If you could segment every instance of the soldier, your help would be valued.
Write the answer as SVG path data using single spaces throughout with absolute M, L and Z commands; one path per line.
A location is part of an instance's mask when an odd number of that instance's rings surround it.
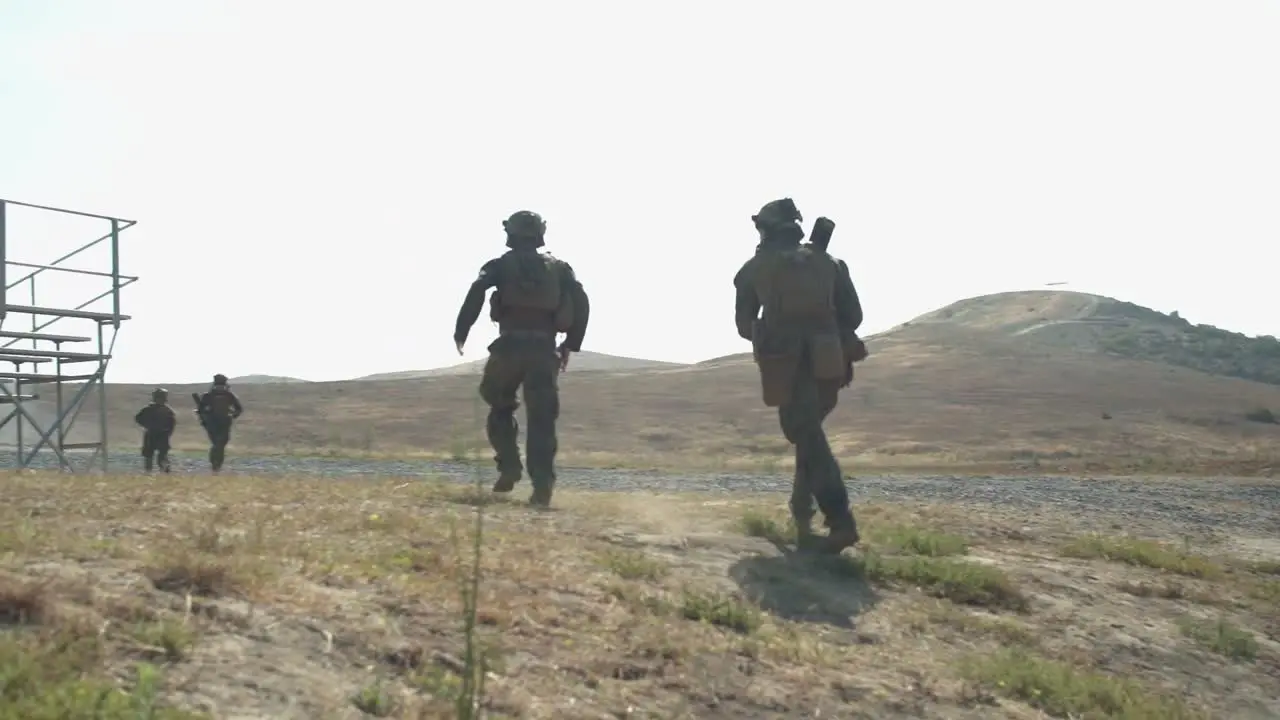
M 500 493 L 511 492 L 524 473 L 518 443 L 517 392 L 523 387 L 528 425 L 527 467 L 533 487 L 531 505 L 549 507 L 555 482 L 554 460 L 557 450 L 555 424 L 559 414 L 558 374 L 566 368 L 572 352 L 580 351 L 588 323 L 589 299 L 569 264 L 539 250 L 543 246 L 546 224 L 538 213 L 520 210 L 503 222 L 508 252 L 484 264 L 459 310 L 454 338 L 460 356 L 469 333 L 482 310 L 487 290 L 495 289 L 490 301 L 490 318 L 499 324 L 499 337 L 487 347 L 489 353 L 478 392 L 490 408 L 486 428 L 499 474 L 492 491 Z M 556 346 L 557 333 L 565 333 L 564 341 Z
M 162 388 L 158 388 L 152 391 L 152 402 L 138 411 L 134 420 L 144 431 L 141 453 L 144 459 L 144 470 L 149 473 L 153 467 L 153 461 L 158 461 L 159 468 L 166 473 L 170 473 L 169 454 L 171 436 L 176 427 L 176 414 L 167 403 L 168 391 Z
M 752 219 L 761 239 L 755 255 L 744 264 L 735 277 L 736 298 L 735 319 L 739 335 L 752 343 L 766 406 L 777 407 L 782 431 L 796 449 L 796 473 L 790 505 L 797 529 L 799 546 L 836 554 L 858 542 L 859 537 L 840 468 L 830 447 L 821 423 L 836 405 L 839 389 L 850 382 L 852 353 L 847 352 L 841 336 L 856 331 L 862 314 L 847 268 L 828 254 L 800 242 L 804 237 L 801 215 L 790 197 L 768 203 Z M 817 539 L 811 530 L 814 498 L 830 531 L 825 538 Z
M 211 388 L 198 398 L 196 413 L 200 418 L 211 443 L 209 459 L 213 472 L 219 472 L 225 459 L 225 450 L 230 440 L 233 422 L 243 413 L 243 408 L 238 398 L 230 388 L 226 376 L 222 374 L 215 374 Z

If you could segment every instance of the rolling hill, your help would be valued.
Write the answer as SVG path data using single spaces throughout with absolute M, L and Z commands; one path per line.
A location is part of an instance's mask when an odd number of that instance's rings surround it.
M 631 371 L 681 367 L 681 364 L 659 361 L 611 355 L 584 350 L 574 355 L 572 361 L 573 370 L 584 372 L 605 371 Z M 456 375 L 479 375 L 483 370 L 485 358 L 440 368 L 426 369 L 373 374 L 353 379 L 357 381 L 404 380 Z
M 1252 469 L 1269 467 L 1280 452 L 1280 426 L 1266 421 L 1262 409 L 1280 410 L 1274 338 L 1252 339 L 1109 298 L 1070 292 L 1042 291 L 998 294 L 962 300 L 868 339 L 871 357 L 857 368 L 857 379 L 826 424 L 834 446 L 852 470 L 860 466 L 1025 465 L 1127 469 L 1182 467 Z M 762 406 L 754 367 L 747 352 L 685 366 L 657 363 L 590 370 L 586 352 L 562 379 L 560 445 L 565 462 L 644 464 L 787 464 L 791 449 L 780 436 L 775 412 Z M 316 452 L 490 454 L 484 440 L 484 409 L 476 394 L 475 362 L 423 377 L 298 384 L 248 384 L 239 389 L 248 410 L 236 431 L 233 447 Z M 133 442 L 129 419 L 149 387 L 116 384 L 107 390 L 111 426 Z M 179 431 L 178 442 L 197 446 L 204 441 L 195 422 L 187 420 Z M 175 398 L 199 387 L 171 387 Z
M 228 381 L 234 384 L 262 384 L 301 383 L 306 383 L 310 381 L 293 377 L 261 374 L 251 374 L 230 378 Z
M 1280 386 L 1280 341 L 1273 336 L 1251 337 L 1205 324 L 1194 325 L 1174 312 L 1167 314 L 1127 302 L 1094 295 L 1061 292 L 1055 293 L 1006 293 L 963 300 L 912 321 L 909 325 L 932 327 L 948 325 L 988 329 L 1044 345 L 1072 350 L 1099 352 L 1121 357 L 1162 363 Z

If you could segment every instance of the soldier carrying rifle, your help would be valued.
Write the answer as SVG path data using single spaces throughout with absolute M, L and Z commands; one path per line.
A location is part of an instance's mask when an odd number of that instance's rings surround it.
M 226 376 L 218 373 L 214 378 L 212 387 L 202 395 L 192 393 L 196 406 L 195 412 L 211 443 L 209 458 L 211 468 L 215 473 L 221 470 L 225 457 L 225 450 L 230 441 L 232 425 L 244 410 L 238 398 L 230 388 Z

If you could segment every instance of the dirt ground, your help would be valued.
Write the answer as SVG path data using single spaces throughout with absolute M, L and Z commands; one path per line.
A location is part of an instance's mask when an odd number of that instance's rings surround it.
M 476 716 L 495 718 L 1280 718 L 1280 538 L 1226 526 L 1189 536 L 1184 525 L 1080 515 L 1048 503 L 1038 510 L 910 501 L 858 505 L 864 544 L 837 559 L 794 554 L 782 496 L 561 492 L 550 512 L 457 485 L 412 479 L 175 476 L 161 478 L 7 473 L 0 526 L 0 718 L 456 718 L 483 678 Z M 466 602 L 476 547 L 482 551 L 473 613 Z

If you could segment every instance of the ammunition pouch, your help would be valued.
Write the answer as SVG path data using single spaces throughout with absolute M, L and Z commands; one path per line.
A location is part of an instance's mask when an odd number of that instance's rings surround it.
M 761 382 L 762 400 L 767 407 L 779 407 L 790 402 L 796 373 L 799 369 L 805 348 L 802 337 L 791 333 L 772 331 L 766 329 L 762 322 L 758 320 L 753 325 L 752 340 L 753 356 L 758 368 Z
M 830 380 L 841 379 L 845 376 L 846 358 L 840 336 L 836 334 L 818 334 L 807 337 L 807 346 L 812 373 L 817 380 Z
M 495 290 L 490 294 L 489 303 L 489 317 L 492 322 L 499 323 L 501 319 L 502 309 L 500 294 L 501 290 Z
M 840 338 L 844 356 L 846 362 L 851 363 L 861 362 L 867 358 L 869 353 L 864 342 L 853 332 L 843 331 Z
M 542 327 L 548 324 L 540 321 L 537 317 L 545 312 L 535 308 L 504 306 L 501 297 L 501 290 L 496 290 L 490 295 L 489 304 L 489 317 L 492 322 L 502 325 L 504 320 L 513 320 L 522 327 L 535 326 Z M 554 312 L 550 322 L 550 328 L 559 333 L 567 333 L 573 326 L 575 319 L 575 309 L 571 298 L 566 294 Z

